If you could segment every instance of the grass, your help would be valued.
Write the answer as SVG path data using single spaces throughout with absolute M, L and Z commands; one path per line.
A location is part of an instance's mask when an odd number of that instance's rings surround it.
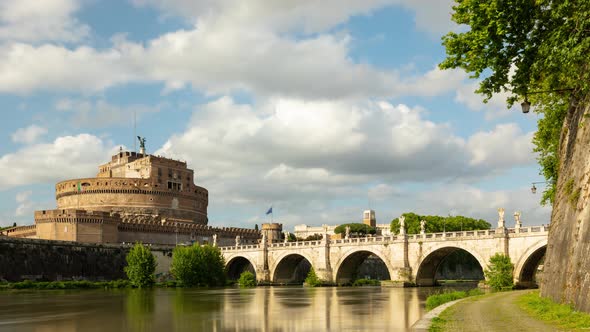
M 426 301 L 426 309 L 431 310 L 445 303 L 464 298 L 471 296 L 481 295 L 485 293 L 477 288 L 467 291 L 458 291 L 446 292 L 429 296 Z
M 70 289 L 110 289 L 133 288 L 133 287 L 129 280 L 119 279 L 121 280 L 105 281 L 96 282 L 83 280 L 79 281 L 53 281 L 49 282 L 45 281 L 34 281 L 26 280 L 21 282 L 17 282 L 7 283 L 9 282 L 0 283 L 0 290 L 24 290 L 28 289 L 35 290 L 47 290 Z M 177 283 L 174 281 L 164 281 L 166 282 L 156 283 L 154 287 L 163 287 L 167 288 L 172 287 L 177 287 Z
M 565 329 L 590 329 L 590 314 L 575 311 L 571 306 L 563 304 L 558 304 L 547 298 L 543 298 L 539 296 L 539 291 L 529 293 L 525 294 L 517 299 L 517 302 L 520 307 L 532 316 L 549 323 Z
M 25 280 L 21 282 L 5 283 L 0 284 L 0 289 L 14 289 L 18 290 L 27 289 L 44 290 L 67 289 L 98 289 L 103 288 L 107 289 L 126 288 L 131 288 L 131 283 L 127 280 L 119 280 L 98 282 L 84 281 L 59 281 L 45 282 Z
M 375 279 L 356 279 L 352 284 L 353 287 L 364 286 L 380 286 L 380 281 Z

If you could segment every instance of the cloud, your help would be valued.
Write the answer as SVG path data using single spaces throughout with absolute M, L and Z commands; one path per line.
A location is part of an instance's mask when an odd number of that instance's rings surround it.
M 75 0 L 20 0 L 16 1 L 10 0 L 0 0 L 0 40 L 30 42 L 52 41 L 75 42 L 79 41 L 89 34 L 90 28 L 86 25 L 79 22 L 73 15 L 80 7 L 80 3 Z
M 423 96 L 439 95 L 457 89 L 466 75 L 458 70 L 441 71 L 436 68 L 424 73 L 402 73 L 398 70 L 384 70 L 371 65 L 353 61 L 350 56 L 351 36 L 326 29 L 353 14 L 367 13 L 386 5 L 385 1 L 367 1 L 348 0 L 350 7 L 333 0 L 324 2 L 258 2 L 245 4 L 223 1 L 197 4 L 174 1 L 171 6 L 190 13 L 192 8 L 200 14 L 198 22 L 190 28 L 170 32 L 141 43 L 128 41 L 123 35 L 113 36 L 111 48 L 97 49 L 87 46 L 67 47 L 46 43 L 35 45 L 18 42 L 0 44 L 0 92 L 26 94 L 38 91 L 67 91 L 97 93 L 114 86 L 135 82 L 147 83 L 154 82 L 163 83 L 163 94 L 189 86 L 210 95 L 221 95 L 244 91 L 263 96 L 287 96 L 295 98 L 319 99 L 389 97 L 404 95 Z M 306 24 L 297 17 L 309 17 L 308 24 L 314 33 L 309 35 L 283 33 L 281 29 L 273 24 L 290 26 L 290 20 L 297 25 Z M 261 24 L 242 24 L 235 16 Z M 169 3 L 157 2 L 157 6 Z
M 114 150 L 112 144 L 104 142 L 98 137 L 87 134 L 59 137 L 51 143 L 41 143 L 26 146 L 18 151 L 0 156 L 0 190 L 36 183 L 53 183 L 67 179 L 91 176 L 97 172 L 98 165 L 105 162 Z
M 479 87 L 479 82 L 471 82 L 467 83 L 454 85 L 456 87 L 456 92 L 455 101 L 465 105 L 469 110 L 480 112 L 480 111 L 485 113 L 485 118 L 488 120 L 499 118 L 507 116 L 516 111 L 515 107 L 508 109 L 506 100 L 511 94 L 507 92 L 502 92 L 494 94 L 486 103 L 483 102 L 484 96 L 475 92 Z
M 14 215 L 18 217 L 23 216 L 29 215 L 32 213 L 33 209 L 33 203 L 31 200 L 31 196 L 33 192 L 29 190 L 29 191 L 18 192 L 15 198 L 16 202 L 18 205 L 15 211 Z
M 255 105 L 237 103 L 228 96 L 197 107 L 185 131 L 171 136 L 156 153 L 188 161 L 195 169 L 197 182 L 210 190 L 212 209 L 229 204 L 236 206 L 263 206 L 272 201 L 292 215 L 302 212 L 315 201 L 330 206 L 331 202 L 357 200 L 365 202 L 368 194 L 374 201 L 385 202 L 403 194 L 396 188 L 401 184 L 426 186 L 430 184 L 471 182 L 498 175 L 516 165 L 527 166 L 534 162 L 530 144 L 531 133 L 522 133 L 516 124 L 502 124 L 488 132 L 479 132 L 466 139 L 456 136 L 449 125 L 430 121 L 424 118 L 424 110 L 385 102 L 323 101 L 304 101 L 299 99 L 275 98 L 261 100 Z M 360 211 L 367 206 L 358 206 Z
M 94 127 L 107 127 L 115 125 L 122 125 L 126 126 L 133 122 L 135 116 L 139 120 L 145 113 L 154 113 L 160 111 L 160 106 L 134 105 L 122 106 L 112 104 L 102 99 L 97 100 L 75 99 L 64 98 L 55 103 L 55 109 L 62 112 L 71 113 L 71 121 L 75 126 Z
M 47 44 L 37 46 L 21 43 L 0 44 L 0 92 L 24 94 L 39 90 L 56 91 L 73 91 L 98 92 L 114 85 L 128 82 L 139 77 L 133 73 L 132 66 L 124 64 L 119 51 L 115 50 L 98 51 L 92 48 L 84 46 L 71 50 L 62 46 Z
M 34 124 L 24 128 L 20 128 L 11 135 L 12 141 L 18 143 L 30 144 L 36 141 L 40 137 L 47 133 L 48 131 L 46 128 L 38 126 Z
M 378 10 L 390 6 L 402 6 L 414 12 L 417 28 L 437 36 L 450 30 L 454 25 L 450 19 L 452 9 L 450 0 L 325 0 L 321 1 L 309 0 L 287 0 L 281 1 L 253 0 L 246 2 L 234 0 L 212 0 L 202 1 L 180 0 L 131 0 L 136 6 L 151 6 L 159 9 L 166 15 L 170 15 L 184 17 L 191 22 L 199 23 L 204 20 L 215 20 L 224 25 L 249 26 L 263 26 L 268 29 L 282 33 L 290 31 L 302 32 L 308 34 L 326 31 L 348 21 L 350 17 L 362 15 L 369 15 Z
M 486 165 L 491 168 L 500 168 L 508 166 L 510 167 L 528 165 L 535 163 L 535 154 L 532 152 L 534 147 L 532 140 L 534 132 L 523 133 L 519 127 L 513 123 L 497 125 L 493 130 L 485 132 L 480 132 L 476 133 L 469 138 L 467 145 L 472 153 L 472 158 L 470 162 L 471 166 Z

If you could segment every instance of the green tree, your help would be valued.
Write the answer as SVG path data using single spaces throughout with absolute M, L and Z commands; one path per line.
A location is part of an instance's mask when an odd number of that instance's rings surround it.
M 349 226 L 350 228 L 350 234 L 364 235 L 369 234 L 376 234 L 376 228 L 362 223 L 347 223 L 349 224 L 344 224 L 337 226 L 334 230 L 335 234 L 345 234 L 346 230 L 346 227 Z
M 259 229 L 258 224 L 255 224 L 254 230 L 255 229 L 257 232 Z
M 502 288 L 509 287 L 513 286 L 513 269 L 514 267 L 509 257 L 500 253 L 496 253 L 495 255 L 491 257 L 488 265 L 484 272 L 486 279 L 486 283 L 490 285 L 494 290 L 501 290 Z
M 430 233 L 448 231 L 446 232 L 477 230 L 486 229 L 490 229 L 491 224 L 482 219 L 477 219 L 461 216 L 450 216 L 446 217 L 438 216 L 422 216 L 412 212 L 410 212 L 401 214 L 405 217 L 406 234 L 418 234 L 420 231 L 420 220 L 426 220 L 425 232 Z M 395 234 L 399 233 L 399 218 L 394 218 L 391 223 L 390 229 Z
M 242 272 L 238 280 L 238 285 L 243 288 L 255 287 L 256 285 L 256 279 L 254 274 L 249 271 L 246 271 Z
M 568 112 L 574 114 L 582 99 L 587 96 L 590 89 L 590 33 L 590 1 L 526 0 L 457 0 L 452 18 L 457 24 L 469 26 L 467 30 L 461 33 L 451 32 L 442 38 L 448 57 L 439 65 L 442 69 L 463 68 L 474 78 L 482 78 L 477 92 L 483 94 L 487 100 L 497 93 L 504 92 L 509 94 L 508 101 L 509 107 L 517 100 L 529 99 L 536 106 L 535 111 L 544 115 L 538 119 L 538 130 L 533 139 L 542 171 L 549 184 L 542 198 L 542 203 L 553 202 L 558 174 L 558 153 L 561 129 Z
M 174 249 L 171 267 L 171 272 L 174 276 L 182 285 L 187 287 L 202 286 L 207 287 L 224 286 L 226 278 L 224 266 L 224 260 L 218 247 L 207 245 L 202 246 L 197 243 L 191 246 L 179 246 Z
M 311 287 L 317 287 L 322 285 L 322 281 L 319 278 L 315 272 L 314 268 L 312 267 L 308 273 L 308 274 L 304 282 L 305 282 L 305 284 Z
M 140 243 L 136 243 L 129 252 L 126 257 L 127 265 L 124 270 L 128 278 L 133 285 L 140 288 L 152 286 L 154 282 L 154 275 L 157 263 L 154 256 L 148 247 L 143 245 Z

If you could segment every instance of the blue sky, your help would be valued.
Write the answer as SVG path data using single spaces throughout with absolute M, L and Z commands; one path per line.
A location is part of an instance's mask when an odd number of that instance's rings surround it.
M 2 111 L 0 157 L 0 225 L 33 223 L 33 210 L 54 208 L 54 183 L 71 178 L 92 176 L 120 145 L 133 150 L 133 117 L 137 113 L 137 133 L 147 137 L 148 152 L 188 161 L 196 174 L 196 182 L 210 190 L 209 224 L 248 227 L 268 220 L 264 213 L 272 204 L 275 218 L 289 229 L 300 223 L 315 225 L 360 221 L 364 208 L 375 208 L 379 223 L 386 223 L 405 211 L 425 214 L 460 214 L 496 221 L 498 207 L 521 212 L 524 225 L 548 224 L 551 208 L 539 206 L 539 196 L 530 194 L 531 181 L 542 181 L 531 141 L 538 115 L 524 115 L 516 108 L 508 110 L 503 95 L 496 96 L 485 105 L 474 91 L 478 83 L 460 70 L 441 71 L 436 66 L 446 55 L 439 38 L 449 31 L 463 29 L 450 22 L 450 1 L 420 0 L 231 1 L 145 0 L 113 1 L 84 0 L 0 1 L 0 103 Z

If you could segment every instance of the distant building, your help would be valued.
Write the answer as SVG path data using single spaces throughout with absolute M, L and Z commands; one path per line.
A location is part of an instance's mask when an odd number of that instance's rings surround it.
M 186 162 L 140 153 L 121 151 L 112 157 L 110 162 L 99 166 L 99 171 L 96 177 L 61 181 L 56 186 L 57 209 L 52 210 L 35 211 L 35 225 L 10 228 L 2 232 L 7 236 L 99 243 L 137 242 L 160 244 L 173 244 L 190 242 L 213 243 L 213 234 L 217 235 L 216 242 L 222 245 L 231 245 L 236 243 L 236 235 L 243 244 L 257 242 L 260 237 L 260 232 L 253 229 L 223 227 L 219 228 L 207 226 L 208 190 L 194 184 L 194 171 L 188 168 Z
M 294 227 L 294 233 L 296 237 L 304 239 L 310 236 L 318 234 L 319 235 L 323 234 L 325 228 L 328 235 L 335 235 L 334 229 L 339 225 L 330 225 L 324 224 L 321 226 L 309 226 L 305 224 L 299 224 Z M 391 235 L 390 224 L 376 224 L 375 210 L 367 210 L 363 212 L 363 223 L 377 228 L 377 234 L 380 235 L 387 236 Z

